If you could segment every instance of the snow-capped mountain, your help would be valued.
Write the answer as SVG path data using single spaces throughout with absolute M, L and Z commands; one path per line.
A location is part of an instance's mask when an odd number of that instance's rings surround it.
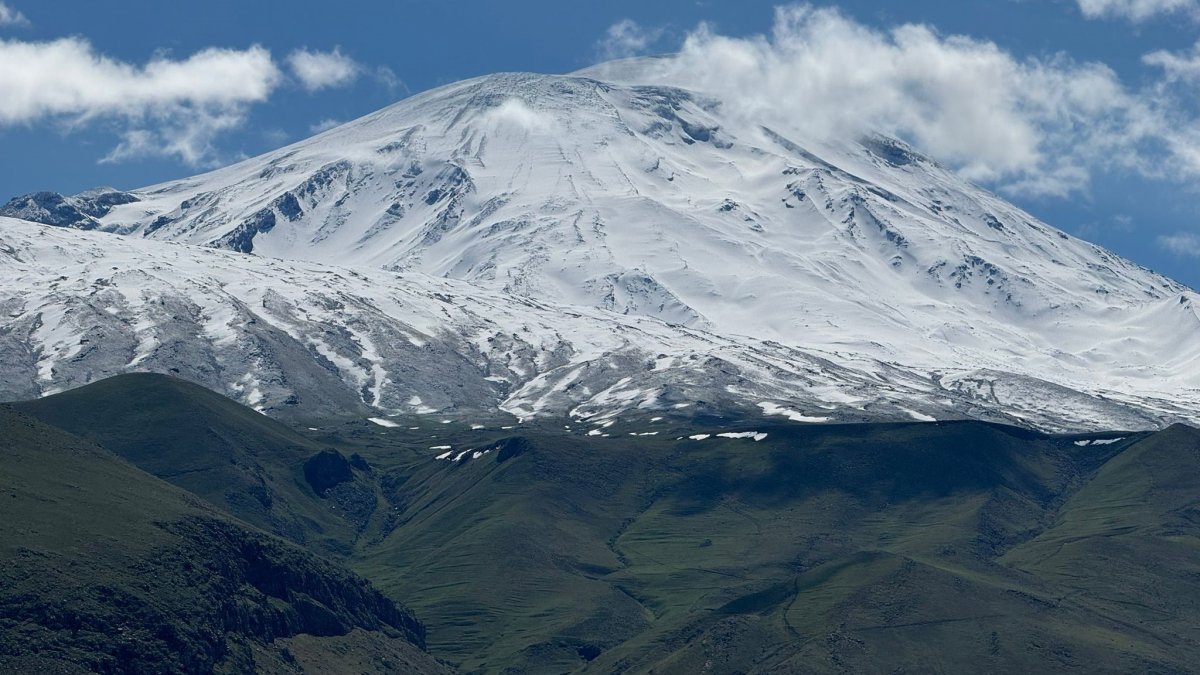
M 453 294 L 453 312 L 479 312 L 480 326 L 436 312 L 411 328 L 473 364 L 490 394 L 440 398 L 440 405 L 477 406 L 484 398 L 515 411 L 533 412 L 536 391 L 547 391 L 541 410 L 563 412 L 601 394 L 601 381 L 571 386 L 580 363 L 597 364 L 610 356 L 621 378 L 656 373 L 657 354 L 684 360 L 677 370 L 690 392 L 655 397 L 666 405 L 698 400 L 755 406 L 761 403 L 835 409 L 823 417 L 886 416 L 905 408 L 921 416 L 1000 416 L 1048 427 L 1144 426 L 1174 419 L 1200 419 L 1200 323 L 1193 291 L 1054 229 L 885 136 L 814 142 L 797 129 L 769 128 L 731 113 L 711 94 L 640 82 L 636 66 L 559 76 L 501 73 L 422 94 L 291 147 L 208 174 L 127 193 L 101 190 L 68 199 L 43 193 L 15 201 L 0 213 L 57 225 L 125 234 L 124 239 L 77 233 L 22 234 L 27 248 L 49 236 L 86 241 L 93 270 L 157 256 L 187 257 L 198 276 L 209 265 L 261 270 L 252 288 L 214 271 L 207 287 L 158 277 L 144 288 L 186 301 L 193 292 L 219 299 L 190 300 L 203 317 L 215 306 L 243 305 L 255 311 L 231 322 L 247 321 L 270 303 L 255 294 L 285 297 L 292 319 L 267 322 L 295 341 L 300 360 L 323 353 L 303 332 L 343 331 L 342 358 L 367 364 L 391 338 L 355 342 L 344 298 L 325 309 L 306 294 L 347 293 L 373 307 L 359 311 L 403 334 L 411 319 L 373 293 Z M 502 374 L 474 337 L 512 328 L 495 316 L 518 316 L 529 311 L 573 356 Z M 326 359 L 318 368 L 365 387 L 354 403 L 388 410 L 438 397 L 407 378 L 385 365 L 387 385 Z M 38 390 L 90 378 L 82 371 L 65 380 L 67 354 L 31 332 L 24 348 L 39 356 Z M 171 359 L 132 329 L 134 356 L 123 367 L 165 367 Z M 8 295 L 65 262 L 38 248 L 30 260 L 39 270 L 0 291 Z M 366 285 L 322 286 L 326 266 L 356 269 Z M 92 302 L 91 290 L 62 282 L 54 302 Z M 728 373 L 695 362 L 721 353 L 745 359 Z M 248 259 L 136 240 L 158 240 L 251 253 Z M 161 328 L 132 303 L 125 318 L 153 333 Z M 626 403 L 651 405 L 652 377 Z M 29 297 L 8 322 L 30 320 Z M 211 382 L 227 389 L 244 374 Z M 4 237 L 23 227 L 5 220 Z
M 973 417 L 1057 429 L 1152 426 L 1191 414 L 1185 405 L 1164 401 L 1134 405 L 1087 396 L 1035 380 L 1002 373 L 961 373 L 939 382 L 920 371 L 863 359 L 858 369 L 831 362 L 821 354 L 775 342 L 722 336 L 641 316 L 543 302 L 422 274 L 287 261 L 200 247 L 64 229 L 0 217 L 0 399 L 33 398 L 126 371 L 171 372 L 228 394 L 269 414 L 315 418 L 333 414 L 381 416 L 412 413 L 454 418 L 490 416 L 502 411 L 521 418 L 548 413 L 600 420 L 629 410 L 699 413 L 767 412 L 810 422 Z

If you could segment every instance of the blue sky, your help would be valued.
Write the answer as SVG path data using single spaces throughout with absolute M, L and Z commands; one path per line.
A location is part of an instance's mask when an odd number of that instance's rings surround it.
M 203 3 L 120 0 L 110 2 L 2 0 L 0 18 L 0 199 L 36 190 L 73 192 L 99 185 L 134 188 L 188 175 L 306 137 L 324 122 L 350 120 L 410 94 L 464 78 L 504 70 L 568 72 L 602 60 L 606 54 L 673 52 L 705 21 L 721 36 L 740 40 L 772 32 L 777 2 L 700 0 L 521 1 L 515 2 L 414 0 L 318 2 L 310 0 L 209 0 Z M 1036 142 L 1046 165 L 1061 168 L 1056 155 L 1069 155 L 1070 185 L 1051 194 L 1028 187 L 1047 176 L 991 175 L 986 167 L 971 175 L 1055 226 L 1100 243 L 1141 264 L 1200 288 L 1200 140 L 1191 158 L 1191 124 L 1200 137 L 1200 60 L 1193 48 L 1200 36 L 1200 0 L 982 0 L 893 2 L 846 0 L 813 5 L 838 8 L 850 25 L 889 39 L 898 26 L 916 23 L 930 25 L 943 48 L 960 35 L 971 37 L 970 54 L 993 42 L 1008 62 L 1063 74 L 1068 85 L 1091 66 L 1100 66 L 1136 107 L 1151 99 L 1159 124 L 1174 129 L 1134 142 L 1081 151 L 1098 138 L 1066 127 L 1107 123 L 1130 107 L 1029 122 L 1050 127 Z M 936 149 L 950 148 L 949 163 L 972 164 L 972 144 L 955 143 L 948 130 L 913 133 Z M 13 83 L 12 73 L 29 58 L 40 58 L 39 85 Z M 130 87 L 109 98 L 103 90 L 110 76 Z M 148 63 L 155 76 L 151 92 L 136 84 Z M 46 94 L 46 80 L 64 79 L 54 96 Z M 1108 155 L 1137 152 L 1138 161 L 1115 161 Z M 25 86 L 25 99 L 5 91 L 6 86 Z M 1121 122 L 1110 134 L 1125 134 L 1131 123 Z M 90 59 L 92 70 L 70 71 Z M 1171 153 L 1157 146 L 1175 142 Z

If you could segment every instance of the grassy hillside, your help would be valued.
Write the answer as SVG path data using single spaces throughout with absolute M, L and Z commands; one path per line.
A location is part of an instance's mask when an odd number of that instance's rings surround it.
M 1200 658 L 1200 594 L 1194 589 L 1200 550 L 1200 432 L 1178 426 L 1162 432 L 1052 437 L 1004 426 L 970 422 L 852 425 L 804 425 L 770 419 L 629 415 L 600 430 L 572 420 L 543 420 L 505 429 L 475 420 L 399 419 L 388 429 L 360 420 L 324 421 L 298 433 L 202 390 L 165 378 L 132 375 L 21 406 L 43 419 L 79 430 L 140 465 L 221 507 L 266 525 L 301 522 L 299 541 L 338 555 L 391 598 L 403 598 L 427 624 L 430 652 L 472 673 L 530 673 L 1087 672 L 1188 672 Z M 270 489 L 270 511 L 249 510 L 239 496 L 256 485 Z M 717 435 L 751 431 L 766 435 L 758 441 Z M 437 460 L 448 445 L 462 461 Z
M 334 502 L 317 494 L 305 477 L 304 464 L 325 447 L 269 418 L 199 386 L 175 378 L 154 374 L 122 375 L 39 400 L 14 404 L 15 408 L 52 425 L 94 441 L 150 473 L 194 493 L 251 524 L 322 551 L 346 554 L 350 550 L 359 522 Z
M 1139 477 L 1151 446 L 1163 471 L 1176 479 L 1179 498 L 1200 493 L 1190 430 L 1174 429 L 1155 435 L 1111 434 L 1102 445 L 1085 438 L 1047 437 L 1011 428 L 977 423 L 834 426 L 806 426 L 761 420 L 752 424 L 630 419 L 602 439 L 548 424 L 523 428 L 520 453 L 503 459 L 497 451 L 459 464 L 432 460 L 432 450 L 416 462 L 387 464 L 383 443 L 365 450 L 389 484 L 388 499 L 400 509 L 397 525 L 381 542 L 361 547 L 354 564 L 382 587 L 409 600 L 433 627 L 430 647 L 470 672 L 936 672 L 993 671 L 1186 672 L 1200 656 L 1200 606 L 1193 586 L 1198 529 L 1180 502 L 1162 503 L 1163 482 Z M 732 430 L 766 431 L 763 442 L 715 437 L 695 442 L 685 436 Z M 437 442 L 486 449 L 498 438 L 465 431 Z M 1156 526 L 1135 534 L 1122 529 L 1127 518 Z M 1152 559 L 1166 550 L 1168 565 Z M 1087 584 L 1072 578 L 1086 570 Z
M 400 609 L 358 576 L 281 540 L 238 524 L 197 498 L 147 474 L 95 445 L 0 405 L 0 620 L 0 672 L 44 673 L 375 672 L 441 673 L 447 670 L 422 651 L 425 628 L 406 610 Z

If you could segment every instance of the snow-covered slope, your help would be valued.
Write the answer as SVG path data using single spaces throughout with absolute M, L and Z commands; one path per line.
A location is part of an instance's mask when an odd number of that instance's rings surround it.
M 193 246 L 69 230 L 0 217 L 0 400 L 35 397 L 129 370 L 169 371 L 237 398 L 269 414 L 291 416 L 428 414 L 463 419 L 506 412 L 519 417 L 550 413 L 598 420 L 631 410 L 784 414 L 799 421 L 848 421 L 976 417 L 1056 429 L 1153 426 L 1192 415 L 1182 402 L 1137 400 L 1138 406 L 1082 395 L 1035 380 L 998 373 L 963 372 L 947 370 L 940 376 L 859 357 L 856 369 L 828 361 L 820 354 L 772 342 L 725 337 L 644 317 L 541 302 L 418 273 L 398 273 L 278 260 Z
M 711 95 L 637 83 L 637 64 L 625 64 L 616 78 L 598 69 L 570 76 L 501 73 L 428 92 L 288 148 L 205 175 L 132 192 L 103 195 L 104 207 L 74 226 L 103 229 L 137 238 L 212 246 L 271 257 L 458 279 L 474 285 L 461 294 L 509 301 L 509 295 L 662 320 L 753 351 L 763 347 L 818 357 L 826 366 L 870 378 L 884 367 L 1023 416 L 1048 405 L 1061 417 L 1086 421 L 1090 413 L 1062 413 L 1068 389 L 1087 398 L 1136 402 L 1156 416 L 1172 408 L 1200 416 L 1200 325 L 1193 291 L 1050 227 L 895 141 L 882 137 L 801 143 L 802 129 L 770 129 L 732 113 Z M 823 403 L 842 405 L 889 396 L 825 392 Z M 52 199 L 22 201 L 16 213 L 63 212 Z M 563 339 L 574 340 L 578 329 L 562 324 Z M 812 395 L 797 387 L 795 401 Z

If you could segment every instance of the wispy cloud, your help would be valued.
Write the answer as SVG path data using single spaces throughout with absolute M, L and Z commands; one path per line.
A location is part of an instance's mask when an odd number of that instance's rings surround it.
M 113 163 L 148 157 L 176 158 L 191 166 L 213 169 L 226 161 L 216 146 L 216 140 L 222 135 L 239 128 L 244 125 L 244 112 L 237 109 L 182 109 L 152 114 L 156 118 L 153 123 L 127 129 L 120 134 L 121 142 L 100 160 L 101 163 Z
M 1180 52 L 1173 52 L 1162 50 L 1143 55 L 1143 63 L 1161 68 L 1167 80 L 1195 80 L 1200 79 L 1200 43 L 1196 43 L 1190 51 Z
M 281 145 L 289 139 L 288 133 L 284 130 L 280 128 L 270 128 L 262 131 L 262 138 L 272 145 Z
M 1136 223 L 1131 216 L 1123 214 L 1116 214 L 1105 220 L 1095 221 L 1082 224 L 1076 228 L 1076 233 L 1082 238 L 1094 240 L 1103 235 L 1110 233 L 1126 233 L 1133 232 L 1136 228 Z
M 497 127 L 520 131 L 524 133 L 549 131 L 558 128 L 557 122 L 553 115 L 537 110 L 521 99 L 513 97 L 506 100 L 488 111 L 485 118 L 489 123 Z
M 11 26 L 28 26 L 30 21 L 19 11 L 10 7 L 7 3 L 0 1 L 0 27 Z
M 990 42 L 957 35 L 944 35 L 926 25 L 908 24 L 881 30 L 858 23 L 834 9 L 797 5 L 778 9 L 773 30 L 767 35 L 728 38 L 704 24 L 688 36 L 677 56 L 650 64 L 648 78 L 718 95 L 730 112 L 808 140 L 843 138 L 874 131 L 901 137 L 972 179 L 1025 195 L 1062 197 L 1087 188 L 1095 171 L 1124 170 L 1189 179 L 1200 177 L 1200 121 L 1188 116 L 1164 85 L 1133 91 L 1105 64 L 1076 61 L 1062 54 L 1041 58 L 1019 58 Z
M 296 50 L 289 55 L 287 60 L 292 72 L 307 91 L 314 92 L 323 89 L 349 85 L 357 79 L 363 70 L 358 63 L 335 48 L 332 52 L 325 52 L 305 50 Z
M 327 118 L 311 125 L 309 129 L 310 133 L 317 134 L 324 132 L 341 125 L 343 122 L 331 118 Z
M 1196 17 L 1200 12 L 1200 3 L 1195 0 L 1077 0 L 1081 11 L 1087 18 L 1119 18 L 1138 23 L 1163 15 L 1174 14 L 1182 14 Z
M 649 29 L 630 19 L 624 19 L 608 27 L 605 35 L 596 45 L 597 51 L 602 59 L 609 60 L 645 55 L 650 49 L 663 35 L 663 30 L 658 28 Z
M 1159 246 L 1177 255 L 1189 257 L 1200 257 L 1200 235 L 1186 232 L 1179 232 L 1175 234 L 1160 236 L 1156 239 Z
M 392 69 L 386 66 L 378 66 L 375 70 L 374 76 L 376 81 L 393 96 L 402 95 L 407 95 L 409 92 L 407 85 L 396 74 Z

